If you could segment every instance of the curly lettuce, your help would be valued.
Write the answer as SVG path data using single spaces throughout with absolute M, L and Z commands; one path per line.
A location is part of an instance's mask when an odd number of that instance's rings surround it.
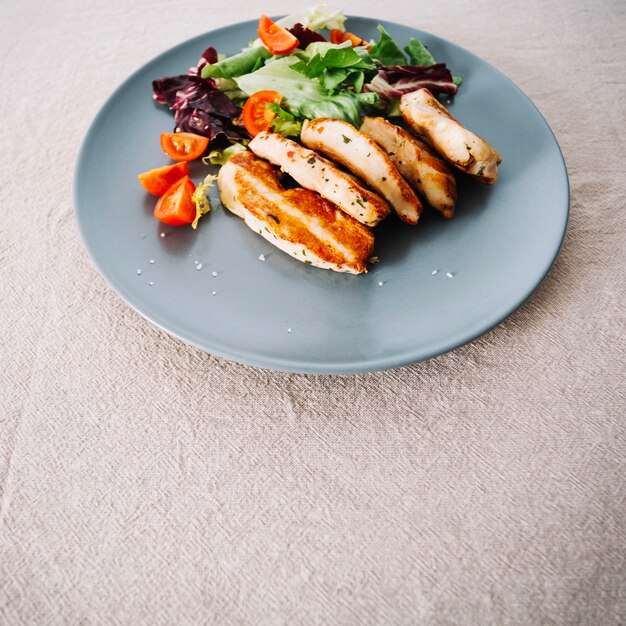
M 197 186 L 192 196 L 192 200 L 196 209 L 196 215 L 194 220 L 191 225 L 196 230 L 200 218 L 211 210 L 211 206 L 208 194 L 210 187 L 214 186 L 217 175 L 209 174 L 205 177 L 204 181 Z
M 319 78 L 309 78 L 291 67 L 294 62 L 293 58 L 285 57 L 268 64 L 254 72 L 241 76 L 236 79 L 239 88 L 247 95 L 251 95 L 258 91 L 269 89 L 275 90 L 283 95 L 285 104 L 292 115 L 304 119 L 313 119 L 321 117 L 328 117 L 342 119 L 358 126 L 361 112 L 363 106 L 377 103 L 379 98 L 376 93 L 353 93 L 345 91 L 330 95 L 322 85 Z
M 330 93 L 342 88 L 351 86 L 357 93 L 361 91 L 367 74 L 368 78 L 376 72 L 376 66 L 369 56 L 364 47 L 353 48 L 351 42 L 347 41 L 341 44 L 334 44 L 326 42 L 317 42 L 309 44 L 305 51 L 296 55 L 300 60 L 292 64 L 291 68 L 310 78 L 319 78 L 321 86 Z
M 344 24 L 346 19 L 344 12 L 340 10 L 331 11 L 326 4 L 319 4 L 309 8 L 295 12 L 276 21 L 277 24 L 286 28 L 290 28 L 299 23 L 304 27 L 308 29 L 316 32 L 324 28 L 329 30 L 338 29 L 345 33 L 345 28 Z
M 237 142 L 223 149 L 214 149 L 209 152 L 208 155 L 202 158 L 202 162 L 205 164 L 218 165 L 223 165 L 236 153 L 247 150 L 246 146 L 241 143 Z
M 302 129 L 302 121 L 297 120 L 295 116 L 284 109 L 277 103 L 266 104 L 266 107 L 276 115 L 270 124 L 272 131 L 286 137 L 292 136 L 299 137 Z

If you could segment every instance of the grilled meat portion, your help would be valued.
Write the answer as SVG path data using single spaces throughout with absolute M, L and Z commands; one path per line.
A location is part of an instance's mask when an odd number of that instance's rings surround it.
M 250 151 L 236 153 L 220 170 L 218 176 L 218 187 L 223 205 L 243 219 L 248 226 L 275 246 L 301 261 L 321 268 L 356 274 L 366 272 L 366 264 L 373 252 L 374 238 L 372 231 L 339 209 L 329 201 L 312 191 L 300 188 L 285 190 L 279 182 L 275 168 L 265 161 L 258 158 Z
M 457 198 L 456 182 L 447 165 L 425 144 L 397 125 L 392 123 L 381 117 L 365 117 L 359 130 L 370 137 L 385 150 L 402 176 L 408 181 L 411 186 L 424 196 L 430 205 L 442 214 L 446 218 L 452 218 Z
M 416 224 L 422 209 L 421 203 L 411 188 L 398 171 L 389 157 L 374 141 L 345 121 L 327 118 L 304 121 L 300 139 L 306 146 L 327 156 L 340 163 L 356 174 L 388 201 L 401 219 L 410 224 Z
M 385 200 L 362 186 L 350 176 L 312 150 L 303 147 L 299 144 L 276 133 L 261 132 L 250 142 L 249 147 L 255 154 L 279 166 L 305 188 L 315 191 L 363 224 L 373 227 L 389 214 L 391 209 Z
M 499 164 L 502 156 L 483 139 L 461 125 L 427 89 L 420 89 L 401 96 L 399 107 L 403 117 L 415 132 L 421 136 L 445 158 L 456 167 L 484 183 L 492 184 L 497 181 Z

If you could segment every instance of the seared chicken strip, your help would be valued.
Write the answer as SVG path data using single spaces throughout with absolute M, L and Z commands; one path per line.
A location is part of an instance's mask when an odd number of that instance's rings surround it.
M 371 227 L 376 226 L 391 210 L 386 201 L 360 185 L 353 178 L 313 151 L 303 147 L 297 143 L 276 133 L 261 132 L 250 142 L 249 147 L 257 156 L 264 158 L 279 166 L 302 186 L 317 192 L 360 222 Z
M 433 153 L 432 149 L 397 125 L 390 122 L 380 117 L 365 117 L 359 130 L 369 136 L 385 150 L 402 176 L 420 193 L 424 196 L 431 206 L 437 210 L 446 218 L 452 218 L 457 197 L 456 183 L 454 177 L 445 163 Z
M 286 190 L 280 185 L 275 168 L 248 151 L 236 154 L 220 168 L 218 176 L 218 187 L 223 205 L 243 219 L 247 225 L 275 246 L 301 261 L 321 268 L 356 274 L 366 272 L 366 264 L 373 252 L 374 238 L 372 231 L 314 192 L 300 188 Z
M 499 164 L 502 156 L 483 139 L 461 125 L 429 91 L 425 88 L 401 96 L 399 107 L 403 117 L 415 132 L 421 136 L 443 156 L 456 167 L 479 180 L 491 185 L 497 181 Z
M 411 188 L 398 171 L 389 157 L 374 141 L 345 121 L 328 118 L 321 118 L 313 120 L 305 120 L 301 134 L 301 140 L 308 147 L 324 154 L 345 166 L 359 176 L 371 187 L 381 194 L 391 205 L 402 220 L 410 224 L 416 224 L 422 209 L 421 203 Z

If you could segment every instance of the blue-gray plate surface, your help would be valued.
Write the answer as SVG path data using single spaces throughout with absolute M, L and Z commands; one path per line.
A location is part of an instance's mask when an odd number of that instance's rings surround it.
M 568 177 L 560 149 L 547 123 L 532 103 L 508 78 L 473 54 L 436 36 L 397 24 L 382 23 L 402 46 L 413 36 L 425 42 L 435 57 L 465 79 L 449 109 L 462 123 L 492 144 L 503 156 L 498 184 L 489 187 L 458 175 L 459 197 L 455 218 L 446 222 L 426 209 L 417 227 L 410 227 L 391 218 L 377 228 L 376 253 L 380 259 L 365 276 L 346 275 L 307 266 L 278 251 L 221 206 L 216 190 L 212 195 L 213 212 L 201 220 L 198 229 L 166 227 L 152 217 L 155 199 L 140 188 L 137 173 L 169 163 L 159 146 L 159 133 L 173 130 L 173 117 L 166 107 L 151 102 L 152 79 L 186 72 L 209 44 L 228 55 L 238 52 L 255 34 L 256 22 L 245 22 L 196 37 L 158 56 L 129 77 L 101 108 L 84 141 L 75 174 L 75 203 L 77 220 L 84 242 L 97 268 L 123 300 L 158 327 L 196 347 L 235 361 L 278 370 L 323 374 L 371 371 L 401 366 L 447 352 L 487 332 L 519 307 L 544 278 L 558 253 L 566 227 L 569 207 Z M 348 28 L 366 38 L 377 37 L 377 21 L 350 16 Z M 208 171 L 199 162 L 190 172 L 197 183 Z

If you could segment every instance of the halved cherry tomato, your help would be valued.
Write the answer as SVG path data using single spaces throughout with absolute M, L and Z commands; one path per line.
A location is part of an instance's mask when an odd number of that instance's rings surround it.
M 160 140 L 161 148 L 169 157 L 176 161 L 191 161 L 201 156 L 205 151 L 209 142 L 208 138 L 197 134 L 185 132 L 179 132 L 177 133 L 161 133 Z
M 154 216 L 160 221 L 167 224 L 176 226 L 181 225 L 191 224 L 195 218 L 196 214 L 195 204 L 192 200 L 192 195 L 195 190 L 195 185 L 187 175 L 176 182 L 159 198 L 154 211 Z
M 259 22 L 258 31 L 258 35 L 262 42 L 269 50 L 273 54 L 286 54 L 298 47 L 299 41 L 295 36 L 282 26 L 275 24 L 267 15 L 262 15 Z
M 175 164 L 149 170 L 138 175 L 139 180 L 141 184 L 146 190 L 152 194 L 159 196 L 163 195 L 172 184 L 188 174 L 188 162 L 181 162 Z
M 354 34 L 349 32 L 345 32 L 345 33 L 338 29 L 332 29 L 330 32 L 331 43 L 336 44 L 340 44 L 346 41 L 350 41 L 353 47 L 364 46 L 368 49 L 370 48 L 369 43 Z
M 271 90 L 263 90 L 255 93 L 249 97 L 244 106 L 242 113 L 243 122 L 247 131 L 253 136 L 255 136 L 262 131 L 269 130 L 271 122 L 277 114 L 265 107 L 267 104 L 276 103 L 281 104 L 283 97 L 279 92 Z

